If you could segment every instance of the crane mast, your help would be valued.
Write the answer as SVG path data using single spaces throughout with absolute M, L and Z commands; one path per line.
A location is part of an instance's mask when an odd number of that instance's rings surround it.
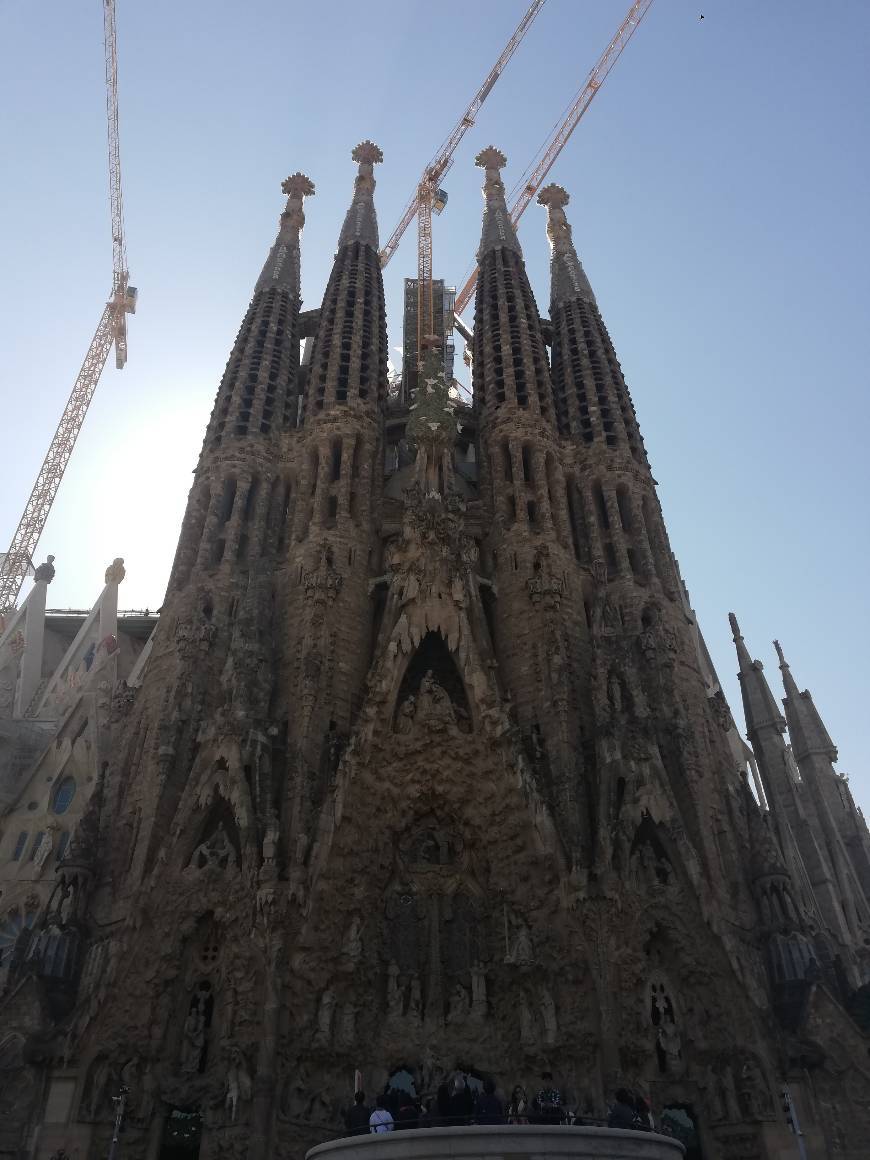
M 95 332 L 7 553 L 0 561 L 0 617 L 14 607 L 71 455 L 111 347 L 115 346 L 118 370 L 125 365 L 127 357 L 126 314 L 135 312 L 137 290 L 129 285 L 124 234 L 118 120 L 115 0 L 104 0 L 103 9 L 109 168 L 109 183 L 113 253 L 113 275 L 111 296 L 104 308 Z
M 516 225 L 558 157 L 588 107 L 652 4 L 653 0 L 635 0 L 617 31 L 589 74 L 585 83 L 576 96 L 565 116 L 547 145 L 541 158 L 510 210 L 511 221 Z M 454 314 L 459 315 L 469 302 L 476 285 L 479 270 L 475 267 L 474 271 L 456 296 Z M 459 331 L 464 334 L 469 329 L 460 322 Z
M 380 252 L 380 261 L 383 269 L 394 254 L 405 231 L 418 212 L 420 189 L 423 185 L 431 186 L 433 193 L 452 163 L 453 156 L 464 135 L 473 124 L 480 109 L 510 59 L 544 4 L 546 0 L 533 0 L 498 59 L 455 126 L 436 154 L 424 170 L 417 188 L 408 203 L 399 222 Z

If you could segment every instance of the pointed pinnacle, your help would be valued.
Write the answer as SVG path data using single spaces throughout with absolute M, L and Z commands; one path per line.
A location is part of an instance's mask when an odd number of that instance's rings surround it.
M 371 165 L 383 162 L 383 153 L 379 146 L 367 139 L 356 146 L 353 150 L 351 156 L 353 160 L 361 165 Z
M 536 199 L 538 203 L 549 208 L 550 206 L 563 207 L 570 203 L 570 196 L 564 188 L 556 184 L 551 183 L 540 190 Z
M 778 640 L 774 640 L 773 643 L 779 659 L 779 664 L 781 669 L 790 668 L 785 658 L 780 644 Z
M 281 184 L 281 189 L 284 194 L 290 198 L 299 199 L 315 194 L 315 187 L 313 182 L 305 175 L 300 172 L 298 172 L 287 177 Z
M 736 616 L 732 611 L 729 615 L 729 622 L 732 630 L 733 638 L 735 642 L 743 639 Z
M 506 166 L 507 162 L 506 156 L 497 147 L 490 145 L 479 152 L 475 160 L 475 165 L 488 170 L 500 170 Z

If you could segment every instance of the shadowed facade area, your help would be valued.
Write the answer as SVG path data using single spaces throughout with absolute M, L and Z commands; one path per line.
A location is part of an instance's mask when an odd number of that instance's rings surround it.
M 687 1160 L 780 1160 L 795 1148 L 788 1116 L 799 1117 L 809 1160 L 863 1160 L 870 1137 L 870 837 L 810 693 L 799 690 L 783 653 L 784 711 L 733 621 L 750 747 L 738 735 L 675 562 L 630 394 L 566 220 L 567 192 L 553 185 L 540 192 L 552 253 L 549 324 L 543 325 L 505 202 L 500 151 L 482 150 L 484 209 L 473 339 L 473 406 L 459 402 L 438 355 L 426 355 L 409 398 L 388 392 L 386 320 L 373 190 L 382 151 L 369 140 L 356 147 L 354 189 L 321 307 L 301 313 L 301 232 L 312 181 L 298 172 L 285 181 L 286 209 L 221 380 L 189 496 L 165 601 L 151 637 L 111 635 L 122 562 L 110 567 L 101 603 L 60 660 L 35 649 L 48 574 L 0 638 L 0 760 L 15 747 L 1 784 L 0 1159 L 107 1156 L 121 1089 L 125 1124 L 119 1154 L 132 1160 L 293 1160 L 341 1134 L 356 1083 L 372 1097 L 397 1078 L 426 1104 L 457 1082 L 535 1095 L 548 1072 L 566 1110 L 602 1121 L 619 1086 L 648 1097 L 656 1123 L 686 1145 Z M 534 1125 L 405 1132 L 325 1144 L 314 1157 L 577 1156 L 678 1160 L 679 1146 L 660 1136 Z M 69 810 L 69 835 L 61 852 L 58 821 Z

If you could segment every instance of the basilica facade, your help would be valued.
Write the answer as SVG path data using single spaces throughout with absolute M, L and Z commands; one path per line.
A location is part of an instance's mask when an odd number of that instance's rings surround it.
M 19 697 L 24 620 L 10 622 L 0 641 L 12 742 L 31 745 L 4 783 L 0 865 L 7 938 L 0 978 L 0 1158 L 107 1155 L 123 1089 L 122 1154 L 138 1160 L 293 1160 L 337 1133 L 357 1082 L 373 1094 L 398 1077 L 425 1101 L 455 1074 L 533 1089 L 548 1070 L 577 1114 L 602 1118 L 617 1085 L 646 1094 L 659 1122 L 684 1140 L 691 1160 L 769 1160 L 796 1154 L 796 1118 L 810 1159 L 866 1157 L 870 1128 L 870 839 L 819 713 L 781 655 L 784 709 L 733 621 L 749 746 L 738 734 L 674 560 L 635 410 L 567 221 L 568 193 L 554 184 L 541 191 L 552 255 L 549 318 L 540 316 L 505 202 L 500 151 L 483 149 L 484 210 L 473 337 L 473 404 L 459 400 L 433 344 L 409 398 L 389 391 L 385 308 L 374 197 L 379 148 L 367 140 L 353 151 L 358 174 L 321 307 L 302 312 L 300 238 L 312 182 L 300 173 L 285 181 L 286 209 L 217 391 L 157 626 L 119 662 L 119 634 L 96 629 L 69 654 L 62 698 Z M 76 821 L 63 851 L 19 842 L 29 801 L 51 812 L 69 769 L 58 754 L 78 754 Z

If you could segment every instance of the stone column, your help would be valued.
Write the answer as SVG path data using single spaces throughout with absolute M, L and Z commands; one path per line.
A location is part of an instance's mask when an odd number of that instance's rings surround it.
M 47 563 L 40 566 L 36 572 L 36 580 L 25 605 L 24 649 L 21 655 L 19 675 L 13 712 L 14 717 L 23 717 L 42 678 L 42 671 L 47 588 L 54 575 L 53 556 L 47 556 Z

